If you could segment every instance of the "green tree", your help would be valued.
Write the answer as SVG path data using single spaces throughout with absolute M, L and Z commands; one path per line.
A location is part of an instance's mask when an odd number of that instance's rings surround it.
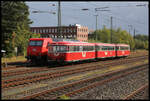
M 148 46 L 149 42 L 148 44 L 149 39 L 147 35 L 137 34 L 135 37 L 135 45 L 136 43 L 135 48 L 138 49 L 148 49 Z
M 28 7 L 25 3 L 24 1 L 3 1 L 1 2 L 2 12 L 2 49 L 6 50 L 7 51 L 7 55 L 12 56 L 14 53 L 14 48 L 17 47 L 18 47 L 20 55 L 21 54 L 24 52 L 27 43 L 27 39 L 30 38 L 29 24 L 31 24 L 32 23 L 28 17 L 29 17 L 29 14 Z
M 144 45 L 144 48 L 148 50 L 149 48 L 149 42 L 147 40 Z
M 120 43 L 129 44 L 132 50 L 135 46 L 134 39 L 133 38 L 126 30 L 122 30 L 121 28 L 116 29 L 118 30 L 112 29 L 112 43 Z M 103 29 L 99 30 L 97 30 L 97 37 L 98 41 L 96 42 L 110 43 L 111 41 L 110 37 L 111 39 L 111 30 L 106 28 L 104 25 Z M 93 37 L 88 39 L 90 40 L 92 43 L 95 38 L 95 34 L 96 30 L 93 34 Z

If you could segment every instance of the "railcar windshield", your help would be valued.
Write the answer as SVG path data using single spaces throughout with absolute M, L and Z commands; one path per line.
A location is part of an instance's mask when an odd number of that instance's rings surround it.
M 41 40 L 32 40 L 29 42 L 29 46 L 42 46 L 43 41 Z

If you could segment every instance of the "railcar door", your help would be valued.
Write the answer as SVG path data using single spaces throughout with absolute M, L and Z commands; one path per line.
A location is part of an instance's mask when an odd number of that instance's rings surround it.
M 115 52 L 116 58 L 118 56 L 118 52 L 119 46 L 115 46 Z
M 99 48 L 98 50 L 99 46 L 97 45 L 95 45 L 95 59 L 99 58 L 98 57 L 98 52 Z

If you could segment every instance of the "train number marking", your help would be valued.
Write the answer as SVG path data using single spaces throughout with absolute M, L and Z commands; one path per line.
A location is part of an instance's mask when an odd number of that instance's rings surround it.
M 82 52 L 82 57 L 86 57 L 86 52 Z
M 105 52 L 105 56 L 106 55 L 109 53 Z

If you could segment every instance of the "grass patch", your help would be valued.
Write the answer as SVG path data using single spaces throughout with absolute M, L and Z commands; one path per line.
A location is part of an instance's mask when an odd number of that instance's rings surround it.
M 5 61 L 8 62 L 15 62 L 22 61 L 26 61 L 26 58 L 23 56 L 16 56 L 18 57 L 6 58 L 1 58 L 1 63 L 4 63 Z
M 65 95 L 59 96 L 58 100 L 70 100 L 70 97 L 69 97 L 64 94 Z

